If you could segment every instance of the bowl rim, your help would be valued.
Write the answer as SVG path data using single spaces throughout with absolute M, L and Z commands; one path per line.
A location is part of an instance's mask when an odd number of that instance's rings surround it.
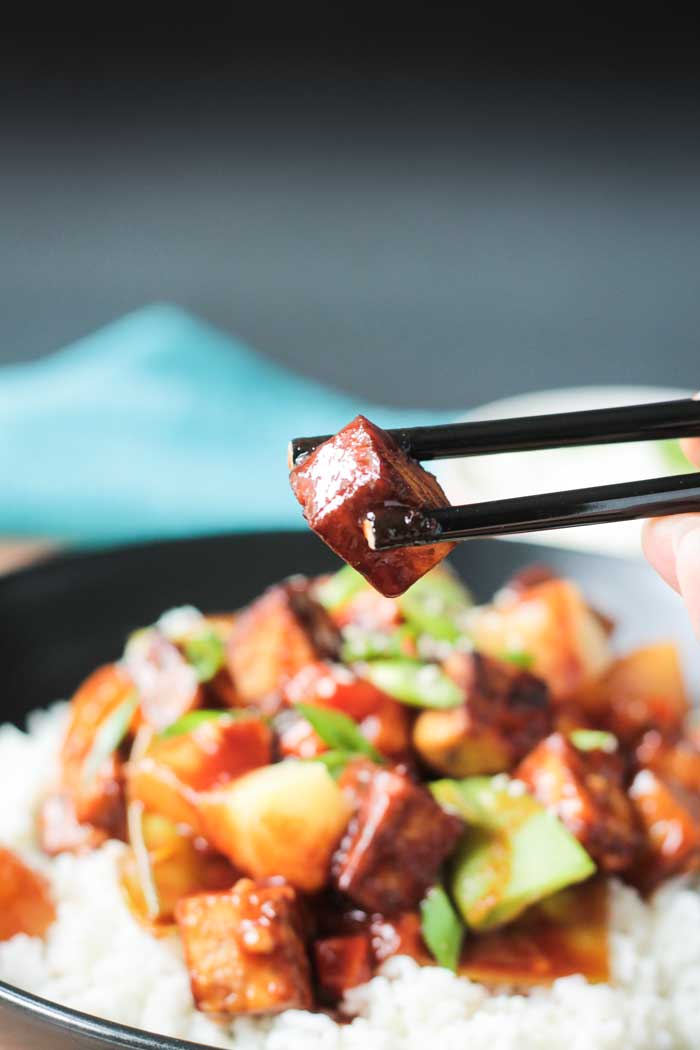
M 208 1044 L 161 1035 L 89 1014 L 23 990 L 4 981 L 0 981 L 0 1006 L 21 1013 L 28 1013 L 34 1018 L 74 1035 L 80 1034 L 96 1039 L 106 1045 L 134 1050 L 206 1050 Z

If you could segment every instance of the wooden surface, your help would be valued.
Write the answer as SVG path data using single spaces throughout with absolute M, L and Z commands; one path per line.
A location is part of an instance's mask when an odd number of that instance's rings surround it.
M 0 541 L 0 574 L 7 572 L 27 564 L 51 550 L 53 545 L 47 541 L 21 540 L 8 539 Z

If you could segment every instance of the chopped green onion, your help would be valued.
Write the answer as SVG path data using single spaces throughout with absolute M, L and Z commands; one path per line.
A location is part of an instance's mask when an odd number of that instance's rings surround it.
M 398 600 L 401 611 L 406 620 L 419 632 L 427 634 L 441 641 L 455 642 L 465 633 L 461 624 L 465 612 L 473 605 L 471 596 L 466 588 L 455 574 L 445 566 L 438 566 L 411 586 Z
M 618 741 L 615 735 L 606 731 L 581 728 L 573 730 L 569 734 L 569 738 L 576 748 L 582 751 L 600 750 L 609 753 L 614 753 L 618 748 Z
M 149 851 L 144 838 L 143 827 L 143 819 L 144 809 L 143 804 L 137 801 L 132 801 L 127 808 L 127 824 L 129 843 L 133 851 L 137 875 L 145 903 L 148 917 L 152 920 L 156 920 L 160 913 L 160 904 L 152 869 Z
M 317 586 L 315 594 L 317 601 L 329 611 L 336 611 L 357 594 L 370 587 L 362 575 L 349 565 L 345 565 L 339 571 Z
M 420 904 L 422 936 L 431 953 L 439 965 L 456 972 L 465 930 L 463 923 L 442 886 L 433 886 Z
M 322 763 L 327 769 L 331 776 L 336 779 L 341 775 L 348 762 L 357 757 L 357 752 L 334 749 L 325 752 L 304 761 L 313 761 Z
M 89 784 L 94 778 L 105 761 L 113 754 L 123 741 L 126 735 L 138 702 L 137 692 L 132 692 L 129 697 L 114 709 L 101 725 L 95 734 L 91 749 L 85 760 L 82 771 L 82 780 L 84 785 Z
M 317 734 L 333 750 L 365 755 L 382 764 L 384 758 L 362 733 L 356 722 L 343 712 L 310 704 L 299 703 L 295 705 L 295 709 L 310 723 Z
M 439 709 L 455 708 L 464 702 L 463 690 L 435 664 L 424 664 L 407 660 L 377 660 L 367 663 L 362 670 L 362 676 L 384 692 L 403 703 L 412 706 Z
M 220 636 L 213 631 L 209 630 L 204 633 L 192 636 L 185 641 L 183 646 L 185 658 L 194 669 L 200 682 L 206 682 L 211 680 L 223 666 L 225 661 L 225 648 L 224 643 Z
M 504 651 L 500 654 L 502 660 L 512 663 L 523 670 L 531 670 L 534 663 L 534 658 L 532 654 L 526 651 L 513 649 Z
M 369 630 L 350 623 L 342 630 L 341 660 L 348 664 L 381 658 L 399 658 L 406 657 L 415 643 L 415 630 L 407 624 L 391 631 Z
M 233 720 L 254 717 L 246 711 L 218 710 L 201 709 L 186 713 L 159 733 L 159 739 L 167 739 L 190 733 L 206 722 L 222 719 Z

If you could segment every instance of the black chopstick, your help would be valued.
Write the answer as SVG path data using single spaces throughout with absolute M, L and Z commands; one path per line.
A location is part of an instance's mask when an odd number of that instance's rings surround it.
M 386 507 L 367 515 L 363 526 L 368 545 L 375 550 L 424 545 L 441 541 L 461 540 L 485 535 L 499 536 L 689 512 L 700 511 L 700 472 L 677 476 L 600 486 L 420 511 L 397 507 Z
M 390 430 L 390 434 L 411 457 L 422 461 L 506 452 L 696 436 L 700 436 L 700 401 L 689 398 L 664 402 L 545 415 Z M 289 461 L 291 468 L 332 435 L 296 438 L 290 443 Z

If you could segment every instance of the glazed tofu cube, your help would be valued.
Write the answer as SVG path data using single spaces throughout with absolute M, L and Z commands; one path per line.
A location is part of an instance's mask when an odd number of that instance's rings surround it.
M 288 1009 L 309 1009 L 312 1005 L 310 969 L 301 932 L 300 906 L 294 888 L 284 884 L 257 883 L 249 879 L 240 879 L 230 891 L 190 896 L 180 901 L 176 908 L 176 918 L 182 938 L 195 1003 L 200 1010 L 221 1015 L 272 1014 Z
M 314 944 L 315 969 L 318 983 L 326 1001 L 333 1002 L 339 1000 L 346 991 L 370 980 L 372 973 L 372 958 L 370 936 L 366 931 L 355 934 L 319 939 Z
M 623 788 L 623 766 L 619 756 L 599 749 L 583 751 L 561 734 L 555 733 L 543 740 L 524 760 L 515 772 L 516 778 L 524 782 L 538 801 L 557 816 L 580 842 L 603 871 L 612 872 L 625 870 L 633 863 L 641 845 L 641 838 L 633 809 Z
M 612 662 L 607 630 L 585 600 L 576 585 L 567 580 L 551 579 L 520 590 L 504 590 L 493 605 L 484 608 L 474 615 L 472 627 L 474 643 L 477 649 L 498 657 L 510 651 L 522 652 L 530 658 L 532 672 L 545 680 L 555 701 L 569 700 L 600 677 Z
M 544 682 L 513 664 L 477 653 L 454 652 L 446 662 L 445 669 L 464 690 L 465 701 L 462 707 L 444 711 L 422 711 L 414 725 L 414 746 L 425 762 L 435 770 L 456 777 L 502 772 L 510 769 L 550 731 L 552 719 L 548 690 Z
M 298 889 L 307 892 L 319 891 L 328 880 L 331 857 L 347 825 L 351 806 L 322 763 L 288 760 L 252 771 L 221 788 L 198 796 L 197 803 L 203 836 L 241 871 L 255 878 L 281 876 Z
M 256 768 L 267 765 L 271 760 L 271 734 L 266 722 L 254 717 L 238 718 L 222 713 L 221 717 L 205 721 L 189 732 L 171 737 L 155 738 L 144 755 L 128 765 L 128 795 L 130 800 L 138 800 L 148 809 L 165 817 L 196 827 L 199 819 L 196 802 L 198 793 L 213 790 Z
M 391 917 L 376 916 L 370 924 L 370 937 L 373 958 L 378 964 L 395 955 L 407 955 L 423 965 L 435 963 L 424 942 L 421 931 L 422 925 L 420 913 L 416 911 L 409 911 Z
M 671 875 L 700 869 L 700 800 L 677 784 L 663 779 L 651 770 L 643 769 L 637 773 L 628 792 L 645 835 L 645 843 L 639 870 L 635 874 L 643 889 L 651 889 L 664 879 Z
M 366 910 L 390 913 L 415 907 L 429 886 L 435 881 L 440 867 L 461 836 L 464 827 L 460 819 L 444 811 L 424 788 L 413 783 L 404 774 L 377 768 L 361 794 L 359 807 L 333 860 L 332 873 L 335 886 Z
M 59 790 L 48 795 L 40 807 L 37 823 L 38 838 L 43 852 L 51 857 L 64 852 L 80 854 L 96 849 L 108 839 L 107 832 L 90 824 L 81 824 L 77 819 L 74 799 L 67 792 Z
M 5 941 L 18 934 L 24 934 L 30 937 L 42 937 L 55 918 L 55 911 L 51 898 L 48 884 L 44 878 L 30 868 L 17 856 L 9 850 L 0 847 L 0 941 Z
M 448 501 L 437 480 L 404 452 L 389 434 L 360 415 L 335 435 L 317 448 L 290 473 L 290 484 L 310 526 L 337 554 L 361 573 L 376 590 L 389 597 L 399 596 L 449 553 L 455 544 L 445 543 L 388 551 L 374 551 L 369 548 L 363 532 L 362 523 L 367 513 L 388 504 L 405 506 L 407 510 L 429 509 L 447 505 Z
M 340 646 L 340 637 L 337 629 L 323 607 L 310 597 L 308 581 L 298 578 L 270 589 L 236 619 L 227 644 L 227 663 L 240 703 L 255 704 L 274 701 L 286 681 L 307 664 L 320 659 L 337 657 Z

